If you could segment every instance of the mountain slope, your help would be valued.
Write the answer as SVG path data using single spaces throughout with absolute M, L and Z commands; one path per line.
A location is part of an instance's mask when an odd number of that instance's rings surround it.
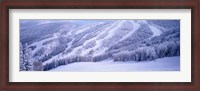
M 60 23 L 59 22 L 57 23 L 52 23 L 36 24 L 28 27 L 24 27 L 20 29 L 20 42 L 22 43 L 26 43 L 30 44 L 34 42 L 35 42 L 48 38 L 53 37 L 53 34 L 57 32 L 63 30 L 61 29 L 66 29 L 62 31 L 68 32 L 71 28 L 73 28 L 77 26 L 71 23 L 66 23 L 68 22 L 62 23 L 64 22 Z
M 166 48 L 165 52 L 171 54 L 166 54 L 153 56 L 148 54 L 144 54 L 152 57 L 151 59 L 154 59 L 166 56 L 178 56 L 180 51 L 180 20 L 106 20 L 101 22 L 80 25 L 69 22 L 51 22 L 39 23 L 35 24 L 29 23 L 33 25 L 25 28 L 26 22 L 22 22 L 20 37 L 20 42 L 24 43 L 28 43 L 31 50 L 32 48 L 33 60 L 38 60 L 43 62 L 43 65 L 51 64 L 53 62 L 61 60 L 70 60 L 66 62 L 74 60 L 81 60 L 99 61 L 107 59 L 112 57 L 115 61 L 119 61 L 116 59 L 116 55 L 121 56 L 128 56 L 125 58 L 129 58 L 129 54 L 131 55 L 141 53 L 145 53 L 151 50 L 155 51 L 155 55 L 160 52 L 158 48 Z M 179 50 L 175 49 L 176 53 L 167 52 L 170 50 L 171 46 L 175 48 L 179 48 Z M 129 59 L 119 59 L 122 60 L 150 60 L 148 59 L 134 59 L 132 55 Z M 145 56 L 141 54 L 140 56 Z M 129 53 L 128 55 L 125 53 Z

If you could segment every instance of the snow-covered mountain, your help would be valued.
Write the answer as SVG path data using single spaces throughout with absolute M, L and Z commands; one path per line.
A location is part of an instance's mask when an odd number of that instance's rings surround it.
M 20 23 L 20 42 L 24 44 L 24 43 L 28 43 L 32 51 L 32 58 L 35 60 L 39 60 L 43 62 L 43 65 L 49 64 L 55 61 L 72 59 L 70 58 L 79 58 L 79 60 L 95 61 L 99 61 L 111 58 L 118 62 L 118 57 L 127 54 L 132 57 L 130 57 L 130 60 L 135 59 L 131 55 L 142 50 L 152 52 L 159 53 L 156 48 L 161 48 L 161 49 L 165 48 L 169 48 L 177 50 L 176 53 L 162 54 L 161 52 L 158 58 L 162 56 L 168 56 L 180 55 L 180 20 L 106 20 L 101 22 L 82 24 L 82 25 L 70 22 L 55 22 L 46 21 L 42 23 L 38 23 L 31 22 L 25 21 Z M 149 55 L 147 59 L 140 58 L 135 60 L 149 60 Z M 119 59 L 125 61 L 129 59 Z M 153 47 L 153 52 L 151 51 Z

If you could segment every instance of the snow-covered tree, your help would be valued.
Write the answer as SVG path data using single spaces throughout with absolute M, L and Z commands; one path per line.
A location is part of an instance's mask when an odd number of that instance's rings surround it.
M 25 66 L 24 55 L 23 50 L 23 46 L 21 42 L 20 43 L 20 71 L 22 71 L 26 69 Z
M 31 50 L 32 49 L 28 48 L 28 44 L 27 43 L 24 45 L 23 46 L 21 42 L 20 45 L 20 71 L 27 71 L 32 70 L 31 66 L 32 66 L 31 56 L 32 58 Z
M 32 63 L 31 59 L 32 53 L 31 55 L 31 50 L 32 49 L 28 48 L 28 45 L 27 42 L 24 46 L 24 51 L 23 49 L 24 54 L 23 58 L 24 58 L 23 62 L 24 61 L 25 70 L 28 71 L 33 69 L 31 67 L 32 65 L 31 61 Z
M 146 51 L 148 60 L 153 60 L 157 58 L 157 55 L 154 48 L 152 47 L 148 47 Z

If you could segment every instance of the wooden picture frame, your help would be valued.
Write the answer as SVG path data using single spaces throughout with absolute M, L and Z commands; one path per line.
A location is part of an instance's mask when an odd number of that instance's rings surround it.
M 143 91 L 180 91 L 200 91 L 200 69 L 199 64 L 200 66 L 199 57 L 199 0 L 162 0 L 164 1 L 156 0 L 158 1 L 152 0 L 132 0 L 134 1 L 128 0 L 100 0 L 94 1 L 90 0 L 86 1 L 77 0 L 55 1 L 57 0 L 45 1 L 36 0 L 34 1 L 20 1 L 9 0 L 7 1 L 2 1 L 1 4 L 1 43 L 1 59 L 0 57 L 1 63 L 1 82 L 1 90 L 5 91 L 10 90 L 8 91 L 25 90 L 53 90 L 57 91 L 58 90 L 87 90 L 85 91 L 92 90 L 90 91 L 97 90 L 120 90 Z M 42 82 L 44 83 L 36 82 L 9 82 L 9 25 L 9 9 L 192 9 L 192 15 L 192 42 L 192 75 L 191 82 L 66 82 L 62 83 L 56 82 Z

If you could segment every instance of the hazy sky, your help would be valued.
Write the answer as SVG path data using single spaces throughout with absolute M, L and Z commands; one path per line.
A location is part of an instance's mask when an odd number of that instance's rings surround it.
M 89 23 L 102 22 L 107 20 L 39 20 L 31 19 L 33 20 L 27 19 L 24 19 L 20 20 L 20 23 L 26 24 L 24 23 L 31 23 L 29 22 L 34 23 L 45 23 L 58 22 L 71 22 L 79 24 L 84 24 Z

